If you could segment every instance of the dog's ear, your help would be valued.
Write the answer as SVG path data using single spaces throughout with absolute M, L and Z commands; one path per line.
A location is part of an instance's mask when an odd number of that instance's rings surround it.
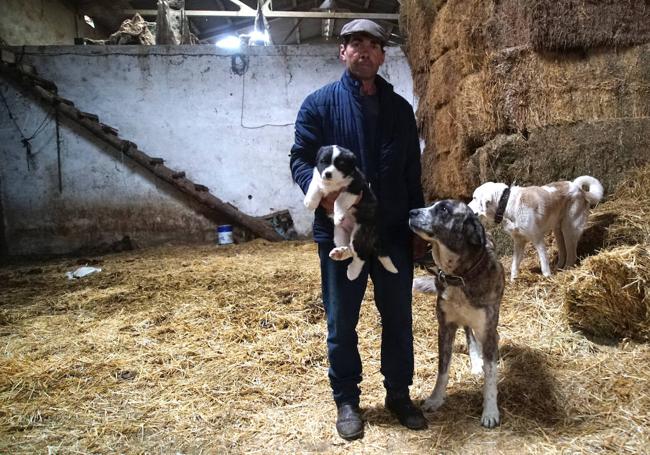
M 466 237 L 471 245 L 475 246 L 480 247 L 484 246 L 486 241 L 485 231 L 483 226 L 479 220 L 478 217 L 472 214 L 473 215 L 468 216 L 464 224 L 464 229 Z

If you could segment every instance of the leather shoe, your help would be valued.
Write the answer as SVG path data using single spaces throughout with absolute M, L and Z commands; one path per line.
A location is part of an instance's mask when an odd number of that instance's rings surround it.
M 428 428 L 428 423 L 421 410 L 413 403 L 408 395 L 396 396 L 386 395 L 385 406 L 393 415 L 395 415 L 401 424 L 406 427 L 413 430 L 420 430 Z
M 340 437 L 346 440 L 355 440 L 363 437 L 364 433 L 364 426 L 359 407 L 355 405 L 347 404 L 343 404 L 338 409 L 336 428 Z

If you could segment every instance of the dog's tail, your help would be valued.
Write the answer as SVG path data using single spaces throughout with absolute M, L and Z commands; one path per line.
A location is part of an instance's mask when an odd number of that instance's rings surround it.
M 602 199 L 604 194 L 604 190 L 602 184 L 595 178 L 590 176 L 581 176 L 575 179 L 572 183 L 580 189 L 584 195 L 586 199 L 592 207 L 599 203 Z
M 378 256 L 378 259 L 385 269 L 391 273 L 395 274 L 399 272 L 389 256 Z

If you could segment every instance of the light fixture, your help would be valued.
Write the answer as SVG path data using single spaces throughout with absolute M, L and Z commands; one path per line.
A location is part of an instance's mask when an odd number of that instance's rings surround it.
M 241 44 L 240 38 L 232 35 L 229 35 L 217 41 L 215 45 L 224 49 L 236 49 L 240 48 Z
M 268 21 L 267 21 L 262 12 L 264 0 L 258 0 L 257 8 L 256 13 L 253 30 L 250 35 L 249 45 L 269 45 L 271 41 L 270 38 Z
M 95 25 L 93 20 L 90 16 L 86 15 L 84 15 L 84 20 L 90 27 L 95 28 Z
M 262 31 L 254 29 L 249 36 L 249 45 L 266 45 L 270 44 L 270 38 L 269 34 L 267 30 Z

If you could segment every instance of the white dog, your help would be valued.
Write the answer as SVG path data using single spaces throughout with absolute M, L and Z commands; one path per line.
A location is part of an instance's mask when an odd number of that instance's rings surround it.
M 491 222 L 500 223 L 503 219 L 503 229 L 510 234 L 514 242 L 514 249 L 511 270 L 511 282 L 517 276 L 525 245 L 528 241 L 532 242 L 538 253 L 543 276 L 551 275 L 544 239 L 545 234 L 553 230 L 558 246 L 558 268 L 574 266 L 577 259 L 577 243 L 585 227 L 590 207 L 596 205 L 603 197 L 603 187 L 598 180 L 590 176 L 580 176 L 572 182 L 566 181 L 555 182 L 544 186 L 510 187 L 503 183 L 487 182 L 478 187 L 474 192 L 469 206 L 475 213 Z

